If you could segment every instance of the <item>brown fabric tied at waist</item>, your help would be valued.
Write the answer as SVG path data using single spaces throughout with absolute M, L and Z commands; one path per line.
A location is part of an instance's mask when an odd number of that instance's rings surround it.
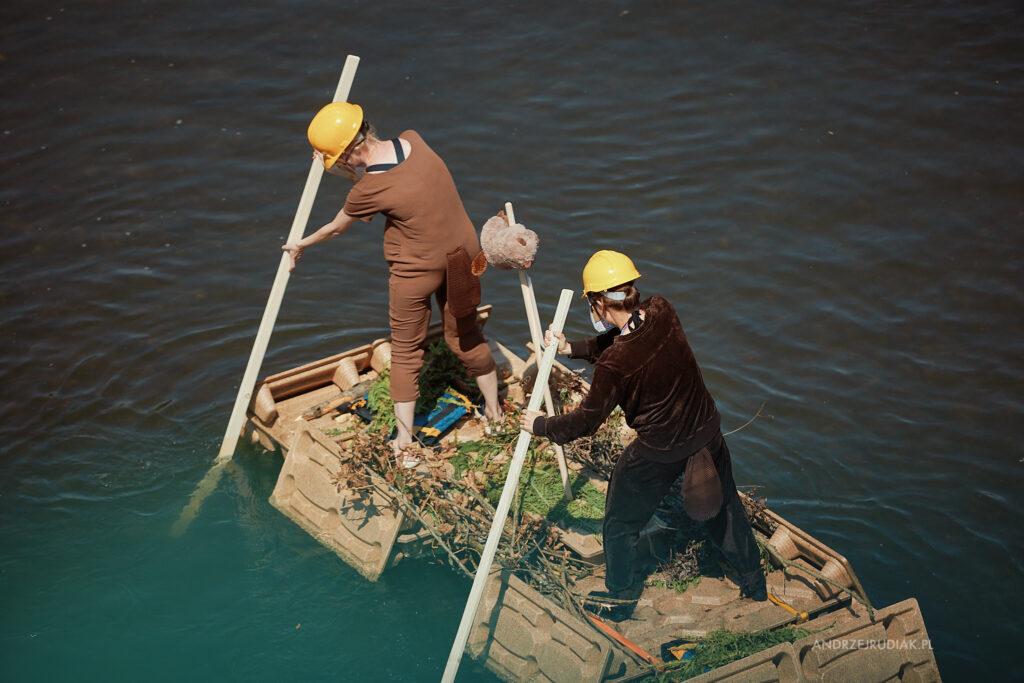
M 447 304 L 451 313 L 456 320 L 459 335 L 471 331 L 476 322 L 476 311 L 481 301 L 481 289 L 480 280 L 472 271 L 472 262 L 468 254 L 462 246 L 447 255 L 446 285 L 447 291 Z
M 682 490 L 684 508 L 688 516 L 696 521 L 703 522 L 713 518 L 721 509 L 724 501 L 721 481 L 711 455 L 709 448 L 714 446 L 717 440 L 690 456 L 686 464 Z

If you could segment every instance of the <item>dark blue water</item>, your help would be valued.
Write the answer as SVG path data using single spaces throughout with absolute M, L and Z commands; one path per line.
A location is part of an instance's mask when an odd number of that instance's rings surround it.
M 1017 679 L 1021 622 L 1024 351 L 1024 16 L 1016 3 L 669 3 L 379 3 L 85 2 L 51 5 L 14 0 L 0 7 L 0 213 L 3 228 L 0 300 L 0 676 L 5 680 L 439 680 L 470 585 L 440 566 L 404 565 L 370 585 L 267 504 L 281 461 L 246 446 L 185 536 L 172 540 L 168 531 L 217 451 L 309 166 L 306 124 L 333 93 L 346 53 L 362 57 L 352 94 L 386 136 L 413 127 L 446 159 L 477 226 L 509 201 L 542 242 L 533 274 L 543 317 L 551 317 L 559 288 L 574 287 L 588 254 L 603 247 L 628 252 L 643 273 L 642 290 L 674 301 L 729 428 L 740 426 L 766 401 L 766 415 L 730 439 L 739 484 L 758 484 L 776 511 L 847 555 L 876 606 L 917 597 L 945 680 Z M 386 326 L 386 276 L 378 221 L 309 251 L 291 280 L 263 368 L 266 375 L 379 337 Z M 496 307 L 488 333 L 512 346 L 528 337 L 516 278 L 493 270 L 484 277 L 484 297 Z M 310 230 L 335 215 L 349 185 L 330 175 L 321 184 Z M 570 316 L 569 331 L 581 336 L 589 327 L 582 308 Z M 459 680 L 493 680 L 467 659 Z

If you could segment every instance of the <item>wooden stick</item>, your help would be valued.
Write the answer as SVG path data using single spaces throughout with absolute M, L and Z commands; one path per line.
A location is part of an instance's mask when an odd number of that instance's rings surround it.
M 225 463 L 231 459 L 243 428 L 247 409 L 251 400 L 255 384 L 271 335 L 289 277 L 289 255 L 282 251 L 279 266 L 236 399 L 219 452 L 212 467 L 193 494 L 172 529 L 172 535 L 179 536 L 186 530 L 191 521 L 198 513 L 203 501 L 217 486 Z M 300 240 L 307 224 L 324 170 L 323 162 L 313 158 L 305 186 L 286 243 L 291 243 Z M 359 56 L 348 55 L 340 77 L 333 102 L 346 102 L 359 62 Z
M 442 679 L 443 683 L 451 683 L 455 678 L 482 595 L 490 569 L 519 480 L 531 438 L 529 431 L 521 430 L 503 489 L 477 569 L 473 584 L 451 652 Z M 552 326 L 553 330 L 561 332 L 573 295 L 572 290 L 562 290 Z M 558 345 L 551 345 L 545 350 L 539 365 L 537 383 L 546 383 L 555 359 Z M 528 410 L 537 411 L 541 403 L 543 393 L 535 389 L 528 404 Z
M 607 626 L 605 623 L 595 616 L 591 615 L 587 615 L 593 624 L 609 637 L 636 655 L 644 661 L 650 664 L 657 666 L 662 663 L 644 650 L 621 634 Z
M 535 358 L 539 358 L 542 347 L 543 335 L 541 328 L 539 312 L 531 279 L 524 269 L 519 269 L 518 272 L 534 349 Z M 573 499 L 568 470 L 562 445 L 552 443 L 556 456 L 564 491 L 564 497 L 567 501 Z M 544 389 L 544 399 L 546 412 L 549 417 L 555 415 L 549 383 L 545 382 Z M 511 202 L 505 202 L 505 210 L 510 226 L 515 224 L 514 210 Z

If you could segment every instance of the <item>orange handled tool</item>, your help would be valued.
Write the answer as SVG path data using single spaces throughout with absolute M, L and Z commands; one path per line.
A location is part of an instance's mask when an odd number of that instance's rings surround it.
M 654 665 L 660 665 L 661 662 L 634 643 L 607 625 L 597 617 L 592 615 L 587 615 L 594 624 L 607 635 L 625 647 L 645 661 Z
M 769 593 L 768 598 L 770 601 L 786 610 L 798 618 L 797 624 L 803 623 L 808 620 L 808 613 L 805 611 L 799 611 L 794 608 L 773 594 Z

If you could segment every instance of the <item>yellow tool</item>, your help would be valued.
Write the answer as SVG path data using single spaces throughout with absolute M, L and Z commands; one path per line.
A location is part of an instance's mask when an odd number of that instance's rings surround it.
M 773 594 L 769 592 L 768 597 L 770 601 L 786 610 L 798 618 L 797 624 L 801 624 L 808 620 L 808 613 L 805 611 L 798 611 L 790 605 Z
M 683 660 L 699 646 L 699 643 L 686 640 L 680 640 L 662 645 L 662 656 L 665 661 L 670 661 L 667 655 L 671 655 L 674 660 Z

